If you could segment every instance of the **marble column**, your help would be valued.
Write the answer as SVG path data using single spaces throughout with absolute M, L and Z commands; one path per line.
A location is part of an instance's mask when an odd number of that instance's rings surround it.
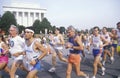
M 30 12 L 28 12 L 28 26 L 30 26 Z

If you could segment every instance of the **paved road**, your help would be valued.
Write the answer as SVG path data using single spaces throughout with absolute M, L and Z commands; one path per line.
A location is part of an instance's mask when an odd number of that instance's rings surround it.
M 38 73 L 39 78 L 65 78 L 66 73 L 65 75 L 67 65 L 66 63 L 59 61 L 58 57 L 57 60 L 56 72 L 52 73 L 49 73 L 48 70 L 51 66 L 51 55 L 49 55 L 47 56 L 41 61 L 42 63 L 43 70 Z M 105 67 L 106 67 L 106 72 L 105 76 L 101 76 L 101 72 L 100 68 L 97 74 L 96 78 L 118 78 L 118 75 L 120 75 L 120 58 L 115 52 L 115 60 L 114 64 L 110 64 L 110 60 L 107 58 L 108 60 Z M 82 61 L 81 66 L 81 70 L 89 74 L 90 78 L 92 77 L 93 66 L 92 65 L 93 61 L 93 57 L 91 53 L 89 56 L 86 52 L 86 56 L 85 61 Z M 19 69 L 18 69 L 16 73 L 17 74 L 21 77 L 19 78 L 25 78 L 27 73 Z M 85 78 L 83 77 L 77 77 L 75 73 L 74 68 L 71 75 L 71 78 Z M 2 78 L 9 78 L 9 75 L 3 71 L 1 71 L 1 72 L 3 76 Z M 64 55 L 67 59 L 67 54 L 68 50 L 65 49 L 63 55 L 64 53 Z

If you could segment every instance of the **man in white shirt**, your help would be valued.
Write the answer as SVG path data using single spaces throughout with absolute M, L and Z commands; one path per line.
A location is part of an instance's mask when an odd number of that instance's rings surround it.
M 19 36 L 18 35 L 18 29 L 15 25 L 11 25 L 9 29 L 10 38 L 9 41 L 10 50 L 8 51 L 10 51 L 13 63 L 12 63 L 10 71 L 10 78 L 15 78 L 15 73 L 17 69 L 17 68 L 22 62 L 23 58 L 23 54 L 24 50 L 25 40 Z

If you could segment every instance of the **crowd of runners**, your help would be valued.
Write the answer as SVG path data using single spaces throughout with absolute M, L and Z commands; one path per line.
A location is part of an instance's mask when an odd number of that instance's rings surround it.
M 55 30 L 55 34 L 54 34 L 51 32 L 50 31 L 47 37 L 46 36 L 41 38 L 38 36 L 35 37 L 34 30 L 30 28 L 26 28 L 22 34 L 19 34 L 19 30 L 15 25 L 11 25 L 9 29 L 9 34 L 6 38 L 4 34 L 0 34 L 0 70 L 3 70 L 9 74 L 10 78 L 16 78 L 19 76 L 15 74 L 18 67 L 19 68 L 22 70 L 27 72 L 27 74 L 26 78 L 38 78 L 37 74 L 39 70 L 43 69 L 42 68 L 41 64 L 41 60 L 47 55 L 51 54 L 52 56 L 51 61 L 52 59 L 52 67 L 47 71 L 51 72 L 55 72 L 56 70 L 56 59 L 57 55 L 58 57 L 61 61 L 66 62 L 67 66 L 66 71 L 66 78 L 71 78 L 71 74 L 73 66 L 75 67 L 76 75 L 78 76 L 82 76 L 86 78 L 95 78 L 99 67 L 102 71 L 101 75 L 105 75 L 105 71 L 106 69 L 105 67 L 107 59 L 106 60 L 107 56 L 108 56 L 111 62 L 111 64 L 114 64 L 115 59 L 113 58 L 115 57 L 114 55 L 116 51 L 119 56 L 120 56 L 120 23 L 119 21 L 116 25 L 117 28 L 114 28 L 110 31 L 108 31 L 107 27 L 103 27 L 100 31 L 99 27 L 95 26 L 91 34 L 89 33 L 83 34 L 85 33 L 78 33 L 73 26 L 69 26 L 67 29 L 67 33 L 66 33 L 64 37 L 60 32 L 59 28 L 56 28 Z M 93 75 L 94 76 L 90 77 L 89 74 L 83 71 L 81 71 L 80 67 L 82 58 L 86 57 L 84 52 L 86 49 L 88 54 L 93 54 L 94 59 L 93 62 Z M 69 49 L 68 57 L 67 58 L 63 56 L 63 50 L 64 48 Z M 11 64 L 9 68 L 8 66 L 9 60 L 10 58 L 12 59 L 12 63 Z M 67 40 L 65 40 L 65 36 L 67 37 Z

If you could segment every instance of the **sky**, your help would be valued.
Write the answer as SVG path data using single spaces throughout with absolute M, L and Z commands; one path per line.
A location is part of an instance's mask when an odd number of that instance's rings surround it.
M 120 21 L 120 0 L 0 0 L 0 14 L 2 11 L 2 5 L 10 5 L 10 3 L 30 3 L 40 5 L 41 8 L 46 8 L 47 10 L 47 14 L 46 12 L 45 16 L 51 24 L 52 25 L 54 25 L 58 27 L 62 26 L 67 27 L 70 25 L 72 25 L 79 30 L 84 29 L 90 29 L 95 26 L 99 26 L 101 28 L 105 26 L 108 27 L 116 28 L 116 23 Z

